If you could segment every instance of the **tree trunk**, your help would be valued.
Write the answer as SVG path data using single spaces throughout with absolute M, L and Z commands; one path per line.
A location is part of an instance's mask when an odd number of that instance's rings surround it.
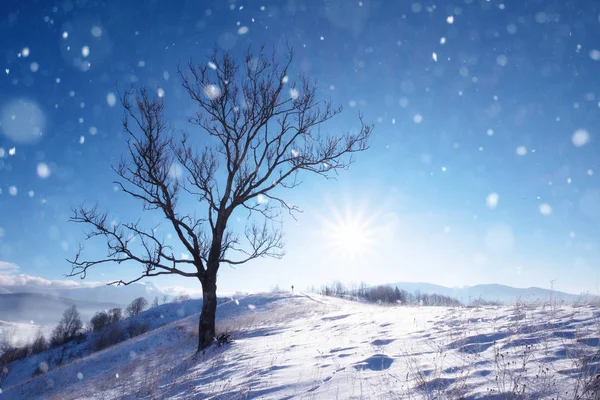
M 216 289 L 216 276 L 207 276 L 201 280 L 203 292 L 203 303 L 199 323 L 199 338 L 198 351 L 201 351 L 211 345 L 215 339 L 215 323 L 217 302 Z

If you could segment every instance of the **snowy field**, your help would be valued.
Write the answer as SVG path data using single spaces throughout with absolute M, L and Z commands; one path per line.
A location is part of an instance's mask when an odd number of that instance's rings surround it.
M 592 386 L 600 382 L 593 372 L 599 365 L 600 309 L 592 306 L 564 306 L 553 304 L 473 308 L 414 307 L 385 307 L 310 294 L 269 293 L 251 295 L 221 304 L 218 309 L 219 332 L 231 332 L 235 341 L 222 347 L 213 346 L 201 355 L 195 355 L 198 315 L 183 317 L 140 336 L 35 377 L 24 372 L 7 383 L 0 399 L 115 399 L 119 398 L 222 399 L 498 399 L 573 398 L 595 399 Z M 168 304 L 160 307 L 171 307 L 176 316 L 179 304 Z

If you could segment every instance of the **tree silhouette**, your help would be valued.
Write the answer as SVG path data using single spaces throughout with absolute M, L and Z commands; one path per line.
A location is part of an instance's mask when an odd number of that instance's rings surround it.
M 279 217 L 284 210 L 292 214 L 299 210 L 281 197 L 281 191 L 299 186 L 298 173 L 306 172 L 329 177 L 352 164 L 352 154 L 366 149 L 373 126 L 365 123 L 359 115 L 360 129 L 344 134 L 321 135 L 319 127 L 342 111 L 329 102 L 317 100 L 317 85 L 302 75 L 298 84 L 290 82 L 288 73 L 295 55 L 289 46 L 281 64 L 275 52 L 268 56 L 262 46 L 255 55 L 250 49 L 239 63 L 231 53 L 215 50 L 207 64 L 197 66 L 190 62 L 185 70 L 178 69 L 184 88 L 197 107 L 197 114 L 189 120 L 209 136 L 201 146 L 197 137 L 172 132 L 164 119 L 163 98 L 151 98 L 146 89 L 129 90 L 120 96 L 125 112 L 123 127 L 128 136 L 129 153 L 114 170 L 121 180 L 115 182 L 123 192 L 143 203 L 144 210 L 155 210 L 163 216 L 190 257 L 178 257 L 171 246 L 157 234 L 159 227 L 145 228 L 141 222 L 110 223 L 107 215 L 96 206 L 75 208 L 71 221 L 90 226 L 86 239 L 102 237 L 107 245 L 107 258 L 91 260 L 82 259 L 82 245 L 71 263 L 72 271 L 68 276 L 86 276 L 88 268 L 107 263 L 137 262 L 145 267 L 138 277 L 128 281 L 119 280 L 111 284 L 127 285 L 147 277 L 175 274 L 200 280 L 203 292 L 203 302 L 199 325 L 199 351 L 211 344 L 215 338 L 216 292 L 217 272 L 222 264 L 235 266 L 260 257 L 283 257 L 283 243 Z M 248 210 L 247 225 L 243 233 L 232 229 L 229 223 L 234 210 Z M 195 200 L 197 206 L 186 209 L 184 198 Z M 172 172 L 180 167 L 180 176 Z

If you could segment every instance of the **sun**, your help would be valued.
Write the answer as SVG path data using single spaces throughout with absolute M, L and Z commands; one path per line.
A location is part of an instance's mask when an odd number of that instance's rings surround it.
M 336 255 L 345 259 L 353 259 L 367 256 L 373 249 L 375 242 L 375 230 L 373 229 L 372 218 L 367 218 L 362 210 L 358 211 L 353 210 L 347 206 L 342 214 L 337 210 L 332 210 L 330 217 L 324 220 L 323 227 L 323 235 L 326 245 L 331 248 Z

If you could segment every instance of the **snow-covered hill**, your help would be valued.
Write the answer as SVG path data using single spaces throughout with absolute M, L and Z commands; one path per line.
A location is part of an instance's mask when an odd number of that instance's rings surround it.
M 201 355 L 195 355 L 198 316 L 194 315 L 180 319 L 123 343 L 64 365 L 45 374 L 26 379 L 25 371 L 5 386 L 2 399 L 114 399 L 118 398 L 225 399 L 255 398 L 268 399 L 433 399 L 576 398 L 575 390 L 583 391 L 586 384 L 592 384 L 600 364 L 600 309 L 592 306 L 562 306 L 556 303 L 527 307 L 523 305 L 484 308 L 384 307 L 309 294 L 270 293 L 251 295 L 221 304 L 218 309 L 219 331 L 232 332 L 235 342 L 221 347 L 214 346 Z M 177 304 L 166 304 L 161 314 L 173 309 L 177 315 Z M 147 321 L 158 316 L 146 314 Z M 508 392 L 523 393 L 511 397 Z

